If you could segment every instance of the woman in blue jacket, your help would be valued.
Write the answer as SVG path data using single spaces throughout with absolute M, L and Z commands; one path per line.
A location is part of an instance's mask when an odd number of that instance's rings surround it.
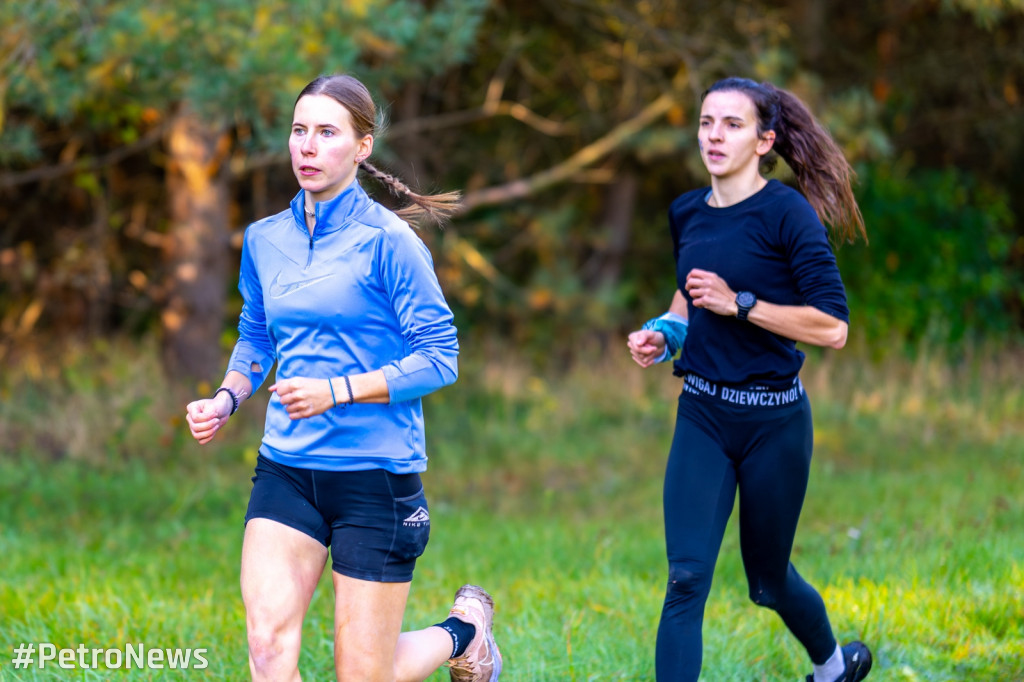
M 804 357 L 796 342 L 839 349 L 846 343 L 849 316 L 845 292 L 823 222 L 843 241 L 864 234 L 863 221 L 851 189 L 852 172 L 838 147 L 799 99 L 787 91 L 746 79 L 730 78 L 715 83 L 702 97 L 698 139 L 702 159 L 711 177 L 711 186 L 685 193 L 674 201 L 669 212 L 678 286 L 668 312 L 629 336 L 628 346 L 635 361 L 644 368 L 682 351 L 674 370 L 684 379 L 664 487 L 664 517 L 669 568 L 667 589 L 657 640 L 657 679 L 674 682 L 697 681 L 701 669 L 703 613 L 724 531 L 738 490 L 740 544 L 751 600 L 775 611 L 806 650 L 814 666 L 808 682 L 857 682 L 869 673 L 872 655 L 861 641 L 838 646 L 820 594 L 799 575 L 789 559 L 808 480 L 812 448 L 811 410 L 798 376 Z M 797 177 L 799 192 L 761 174 L 771 151 L 783 157 Z
M 198 443 L 207 444 L 277 363 L 246 519 L 241 565 L 241 589 L 246 612 L 250 667 L 253 680 L 297 680 L 303 618 L 330 553 L 335 591 L 335 663 L 338 680 L 423 680 L 448 660 L 453 680 L 492 681 L 501 673 L 501 657 L 492 637 L 493 600 L 483 589 L 468 584 L 459 589 L 448 620 L 420 631 L 400 633 L 415 562 L 428 543 L 430 516 L 420 477 L 427 464 L 421 397 L 456 381 L 458 344 L 452 315 L 437 281 L 429 251 L 403 218 L 444 220 L 458 203 L 458 193 L 422 196 L 366 161 L 373 149 L 376 112 L 371 96 L 360 81 L 345 75 L 318 77 L 297 96 L 289 143 L 292 168 L 300 188 L 288 209 L 248 226 L 244 239 L 239 286 L 243 299 L 238 338 L 222 383 L 213 396 L 187 405 L 187 420 Z M 355 177 L 360 168 L 412 203 L 398 215 L 369 198 Z

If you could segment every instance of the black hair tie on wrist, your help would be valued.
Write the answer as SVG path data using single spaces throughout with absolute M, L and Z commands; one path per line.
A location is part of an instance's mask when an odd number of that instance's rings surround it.
M 227 387 L 219 387 L 215 392 L 213 397 L 215 398 L 219 393 L 223 391 L 228 393 L 232 401 L 232 408 L 229 416 L 234 414 L 237 410 L 239 406 L 239 400 L 237 394 L 231 389 Z
M 346 405 L 350 405 L 354 403 L 354 397 L 350 381 L 348 375 L 344 375 L 344 379 L 345 381 L 348 394 L 348 400 Z

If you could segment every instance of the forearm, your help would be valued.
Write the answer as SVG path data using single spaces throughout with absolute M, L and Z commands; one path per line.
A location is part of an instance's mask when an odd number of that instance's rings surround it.
M 229 370 L 226 374 L 220 386 L 214 394 L 214 398 L 222 400 L 229 409 L 229 414 L 233 414 L 252 393 L 252 385 L 249 379 L 243 374 L 237 371 Z M 221 391 L 222 388 L 228 391 Z
M 370 372 L 359 374 L 347 375 L 348 383 L 344 376 L 332 377 L 329 381 L 338 405 L 348 402 L 385 404 L 390 402 L 390 393 L 386 378 L 382 370 L 375 370 Z
M 674 294 L 673 298 L 668 310 L 673 313 L 680 316 L 685 319 L 688 319 L 688 304 L 686 298 L 678 288 Z
M 806 305 L 780 305 L 759 300 L 748 313 L 747 321 L 774 333 L 798 342 L 819 346 L 840 349 L 846 344 L 848 328 L 847 323 L 812 306 Z
M 248 377 L 238 371 L 230 370 L 226 373 L 220 387 L 229 388 L 237 395 L 240 401 L 252 395 L 252 385 Z

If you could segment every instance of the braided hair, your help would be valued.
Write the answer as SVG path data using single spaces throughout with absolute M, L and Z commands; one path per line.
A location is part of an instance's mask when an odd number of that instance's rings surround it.
M 795 173 L 800 190 L 815 210 L 820 220 L 831 227 L 834 236 L 841 241 L 853 242 L 859 236 L 867 237 L 863 218 L 852 190 L 854 171 L 829 133 L 815 118 L 808 108 L 797 96 L 770 83 L 759 83 L 745 78 L 731 77 L 717 81 L 701 95 L 701 102 L 710 93 L 719 91 L 742 92 L 751 99 L 756 109 L 758 134 L 763 136 L 769 131 L 774 131 L 776 135 L 773 151 L 783 158 Z M 765 172 L 771 172 L 778 158 L 770 154 L 762 162 Z
M 386 187 L 393 195 L 410 203 L 396 211 L 397 215 L 411 224 L 418 226 L 425 218 L 441 226 L 460 208 L 461 192 L 454 191 L 430 195 L 416 193 L 397 177 L 382 171 L 366 160 L 359 162 L 359 168 L 370 175 Z M 363 83 L 350 75 L 323 75 L 310 82 L 299 94 L 295 102 L 307 95 L 325 95 L 331 97 L 349 111 L 353 129 L 358 137 L 375 134 L 377 127 L 377 111 L 371 95 Z

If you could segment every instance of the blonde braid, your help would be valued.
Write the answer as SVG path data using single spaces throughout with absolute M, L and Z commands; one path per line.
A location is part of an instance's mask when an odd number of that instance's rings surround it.
M 398 178 L 393 175 L 380 170 L 364 159 L 359 163 L 360 168 L 369 174 L 382 184 L 395 196 L 407 199 L 413 203 L 396 211 L 397 215 L 411 224 L 418 227 L 423 218 L 427 218 L 439 225 L 444 225 L 450 217 L 460 209 L 461 193 L 456 191 L 433 195 L 421 195 L 414 192 Z

